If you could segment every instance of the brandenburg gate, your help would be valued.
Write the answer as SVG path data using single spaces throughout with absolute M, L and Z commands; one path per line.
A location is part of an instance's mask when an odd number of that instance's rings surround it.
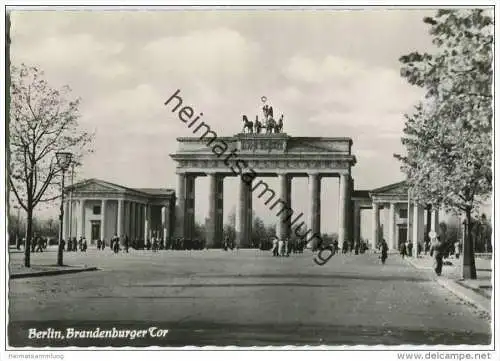
M 208 196 L 209 214 L 206 247 L 218 247 L 223 237 L 223 218 L 224 178 L 237 176 L 240 178 L 236 225 L 237 243 L 242 248 L 251 245 L 252 209 L 252 192 L 256 193 L 263 202 L 279 215 L 281 221 L 277 223 L 277 237 L 289 237 L 294 228 L 297 234 L 299 210 L 294 210 L 291 200 L 291 186 L 293 177 L 307 177 L 309 186 L 309 219 L 302 223 L 302 235 L 308 228 L 311 232 L 310 236 L 321 234 L 321 178 L 339 178 L 339 212 L 338 227 L 339 243 L 352 240 L 354 226 L 352 194 L 354 186 L 350 168 L 356 164 L 356 157 L 351 153 L 352 139 L 340 137 L 331 138 L 321 137 L 292 137 L 278 131 L 264 133 L 240 133 L 230 137 L 217 137 L 207 124 L 202 123 L 192 132 L 198 136 L 178 138 L 178 150 L 170 156 L 177 164 L 178 185 L 177 198 L 179 229 L 176 236 L 188 239 L 193 238 L 195 223 L 195 178 L 200 177 L 209 177 L 209 192 Z M 263 181 L 253 180 L 257 177 L 279 177 L 279 189 L 272 189 Z M 330 223 L 334 220 L 323 220 Z

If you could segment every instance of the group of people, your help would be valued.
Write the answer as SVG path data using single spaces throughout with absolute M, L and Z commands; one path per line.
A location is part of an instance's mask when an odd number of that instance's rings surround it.
M 31 252 L 42 252 L 46 249 L 48 244 L 48 240 L 45 238 L 35 235 L 31 243 Z
M 64 251 L 66 246 L 66 252 L 76 252 L 79 250 L 82 252 L 86 252 L 88 247 L 87 241 L 86 241 L 85 237 L 80 237 L 79 241 L 75 236 L 74 238 L 72 238 L 68 239 L 67 244 L 63 239 L 62 242 L 60 246 L 61 246 Z

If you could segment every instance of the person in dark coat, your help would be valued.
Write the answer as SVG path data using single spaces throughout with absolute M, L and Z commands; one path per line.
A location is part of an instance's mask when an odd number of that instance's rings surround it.
M 431 241 L 430 253 L 431 257 L 434 257 L 434 268 L 436 275 L 440 276 L 442 272 L 444 249 L 445 244 L 440 239 L 434 231 L 429 232 L 429 237 Z
M 385 262 L 388 256 L 388 246 L 385 240 L 386 239 L 382 239 L 380 246 L 381 250 L 381 258 L 382 264 L 385 264 Z
M 125 237 L 124 242 L 125 252 L 128 253 L 129 253 L 129 241 L 130 243 L 128 235 L 126 236 Z
M 36 240 L 36 244 L 37 248 L 36 247 L 36 252 L 43 252 L 43 244 L 44 242 L 42 238 L 40 237 L 39 236 Z
M 407 254 L 407 249 L 406 242 L 403 241 L 400 245 L 400 254 L 403 259 L 404 259 Z
M 407 248 L 407 255 L 410 257 L 412 257 L 413 253 L 413 245 L 411 241 L 408 241 Z

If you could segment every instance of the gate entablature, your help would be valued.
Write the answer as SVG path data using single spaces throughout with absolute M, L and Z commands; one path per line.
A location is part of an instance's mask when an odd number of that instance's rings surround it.
M 292 137 L 283 133 L 276 134 L 238 134 L 232 137 L 188 137 L 178 138 L 179 147 L 177 152 L 170 155 L 178 164 L 177 171 L 202 175 L 208 171 L 223 174 L 227 176 L 232 173 L 228 165 L 228 156 L 233 161 L 240 160 L 256 171 L 260 175 L 275 175 L 281 172 L 289 172 L 297 176 L 306 176 L 311 173 L 320 173 L 322 177 L 335 176 L 342 174 L 350 174 L 350 167 L 356 164 L 356 157 L 351 154 L 352 138 Z

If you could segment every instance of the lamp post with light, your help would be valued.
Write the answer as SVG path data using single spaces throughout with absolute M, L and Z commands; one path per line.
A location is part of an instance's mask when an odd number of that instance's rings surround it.
M 71 163 L 72 157 L 72 153 L 68 152 L 57 152 L 56 155 L 58 165 L 62 171 L 61 192 L 61 200 L 59 222 L 60 220 L 59 244 L 58 243 L 57 265 L 62 267 L 63 263 L 63 230 L 64 208 L 64 188 L 65 172 L 69 167 Z

